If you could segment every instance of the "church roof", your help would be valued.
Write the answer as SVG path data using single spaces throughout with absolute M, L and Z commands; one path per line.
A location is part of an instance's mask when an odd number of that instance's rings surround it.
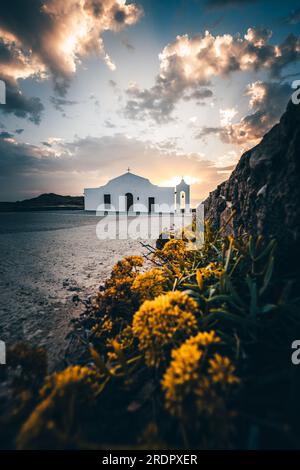
M 151 184 L 149 179 L 142 177 L 133 173 L 129 171 L 127 171 L 127 172 L 119 176 L 109 180 L 107 184 L 111 183 L 112 182 L 118 181 L 122 179 L 123 180 L 138 180 L 146 182 Z

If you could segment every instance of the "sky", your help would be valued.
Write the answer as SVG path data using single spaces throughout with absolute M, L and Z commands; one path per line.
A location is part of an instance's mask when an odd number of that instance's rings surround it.
M 0 104 L 0 201 L 12 201 L 34 197 L 42 193 L 51 192 L 67 195 L 82 195 L 85 188 L 101 186 L 130 167 L 132 172 L 148 178 L 155 184 L 172 186 L 183 177 L 192 185 L 192 200 L 194 204 L 201 201 L 220 183 L 228 178 L 243 152 L 257 144 L 263 136 L 280 118 L 293 92 L 291 85 L 300 76 L 300 10 L 298 2 L 270 0 L 142 0 L 138 1 L 110 0 L 2 0 L 0 14 L 0 78 L 6 87 L 6 104 Z

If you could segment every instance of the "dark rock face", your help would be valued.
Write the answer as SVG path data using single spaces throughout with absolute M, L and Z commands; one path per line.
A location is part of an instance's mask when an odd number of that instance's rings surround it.
M 219 228 L 232 210 L 235 211 L 229 230 L 236 234 L 239 229 L 243 231 L 254 235 L 261 234 L 267 237 L 275 237 L 279 246 L 280 261 L 291 268 L 290 263 L 297 264 L 296 257 L 300 255 L 299 243 L 300 233 L 300 105 L 295 105 L 290 102 L 285 113 L 278 124 L 271 129 L 257 146 L 243 154 L 237 166 L 228 180 L 217 187 L 205 201 L 205 216 L 215 228 Z M 295 266 L 296 270 L 300 269 Z

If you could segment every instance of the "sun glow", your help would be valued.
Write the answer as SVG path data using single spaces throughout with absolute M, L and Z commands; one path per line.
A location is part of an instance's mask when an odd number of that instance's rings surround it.
M 198 178 L 196 178 L 188 175 L 184 175 L 182 176 L 175 176 L 167 180 L 160 181 L 159 184 L 163 186 L 175 187 L 175 186 L 179 185 L 182 179 L 183 178 L 186 183 L 190 185 L 198 183 L 199 183 L 202 181 Z

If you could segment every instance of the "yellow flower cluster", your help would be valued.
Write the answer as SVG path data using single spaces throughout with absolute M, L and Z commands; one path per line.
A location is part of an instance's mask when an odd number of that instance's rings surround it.
M 196 278 L 197 284 L 200 289 L 202 289 L 206 281 L 207 282 L 214 282 L 220 278 L 223 274 L 224 270 L 223 266 L 219 263 L 214 262 L 209 264 L 205 267 L 197 269 L 196 274 Z
M 234 375 L 235 371 L 235 367 L 232 364 L 229 358 L 225 356 L 221 356 L 220 354 L 216 353 L 213 358 L 209 359 L 209 365 L 208 372 L 211 376 L 213 382 L 222 384 L 220 385 L 238 383 L 239 379 Z
M 99 294 L 96 304 L 96 309 L 101 312 L 101 316 L 103 313 L 112 314 L 116 313 L 124 315 L 131 312 L 133 306 L 132 303 L 132 298 L 131 287 L 135 277 L 139 274 L 139 269 L 143 264 L 143 258 L 139 256 L 128 256 L 116 264 L 113 268 L 110 279 L 107 280 L 104 287 L 104 291 Z
M 94 369 L 86 367 L 76 366 L 71 366 L 60 372 L 55 373 L 47 378 L 43 387 L 40 392 L 42 400 L 36 407 L 22 427 L 18 439 L 18 447 L 27 449 L 34 448 L 36 440 L 42 446 L 44 438 L 49 446 L 49 440 L 63 434 L 68 427 L 68 431 L 72 436 L 71 427 L 75 427 L 80 425 L 80 421 L 84 408 L 87 409 L 97 394 L 101 385 L 99 373 Z M 71 421 L 66 422 L 67 418 Z
M 110 319 L 108 315 L 105 315 L 101 323 L 97 323 L 92 327 L 91 332 L 93 337 L 98 339 L 102 337 L 103 335 L 107 336 L 108 335 L 112 332 L 113 328 L 113 323 L 111 319 Z
M 199 308 L 196 301 L 181 292 L 177 291 L 158 296 L 155 300 L 149 301 L 145 301 L 133 317 L 133 332 L 139 341 L 139 349 L 144 352 L 147 365 L 151 367 L 155 366 L 159 366 L 160 362 L 164 360 L 166 347 L 175 346 L 181 342 L 196 331 L 197 325 L 197 316 L 199 313 Z
M 183 240 L 179 239 L 170 239 L 165 245 L 162 251 L 162 253 L 166 258 L 173 259 L 178 258 L 176 259 L 181 259 L 184 257 L 185 251 L 185 244 Z
M 165 373 L 162 382 L 162 386 L 165 392 L 166 406 L 172 414 L 182 417 L 183 411 L 193 404 L 198 411 L 208 413 L 213 413 L 220 404 L 218 391 L 215 385 L 220 385 L 223 390 L 229 386 L 238 383 L 239 379 L 235 375 L 235 369 L 229 358 L 216 354 L 211 358 L 208 359 L 210 352 L 210 346 L 215 345 L 221 342 L 220 338 L 216 335 L 214 331 L 196 334 L 198 335 L 190 338 L 179 348 L 172 351 L 172 361 Z
M 119 349 L 125 352 L 131 349 L 132 349 L 133 344 L 134 342 L 134 338 L 132 328 L 130 325 L 127 325 L 116 337 L 107 341 L 107 346 L 112 348 L 115 349 L 115 345 L 117 344 Z M 108 352 L 108 358 L 112 361 L 117 359 L 117 355 L 115 351 L 116 350 Z
M 221 342 L 221 340 L 216 334 L 214 330 L 207 332 L 200 332 L 195 336 L 190 337 L 185 343 L 185 344 L 194 346 L 195 345 L 201 348 L 205 348 L 211 345 L 217 344 Z
M 151 270 L 144 273 L 141 273 L 136 276 L 132 284 L 132 292 L 138 299 L 140 303 L 144 302 L 146 300 L 152 300 L 156 297 L 162 294 L 167 290 L 169 286 L 169 282 L 166 276 L 166 273 L 159 269 L 155 268 Z
M 53 396 L 57 394 L 61 397 L 67 394 L 68 388 L 72 388 L 73 386 L 77 384 L 86 386 L 92 390 L 90 391 L 97 391 L 98 385 L 99 376 L 95 370 L 88 367 L 82 367 L 78 365 L 70 366 L 64 370 L 60 372 L 55 373 L 51 375 L 46 378 L 45 383 L 40 393 L 42 397 L 46 397 L 49 395 Z
M 137 272 L 137 268 L 142 266 L 143 264 L 143 258 L 140 256 L 128 256 L 121 260 L 114 266 L 112 270 L 111 279 L 121 279 L 121 280 L 126 276 L 130 276 L 130 277 L 134 276 Z
M 170 280 L 172 279 L 172 275 L 176 277 L 180 277 L 181 273 L 183 272 L 186 265 L 189 253 L 186 249 L 186 245 L 182 239 L 170 239 L 161 250 L 156 250 L 156 251 L 153 257 L 159 259 L 167 273 Z

